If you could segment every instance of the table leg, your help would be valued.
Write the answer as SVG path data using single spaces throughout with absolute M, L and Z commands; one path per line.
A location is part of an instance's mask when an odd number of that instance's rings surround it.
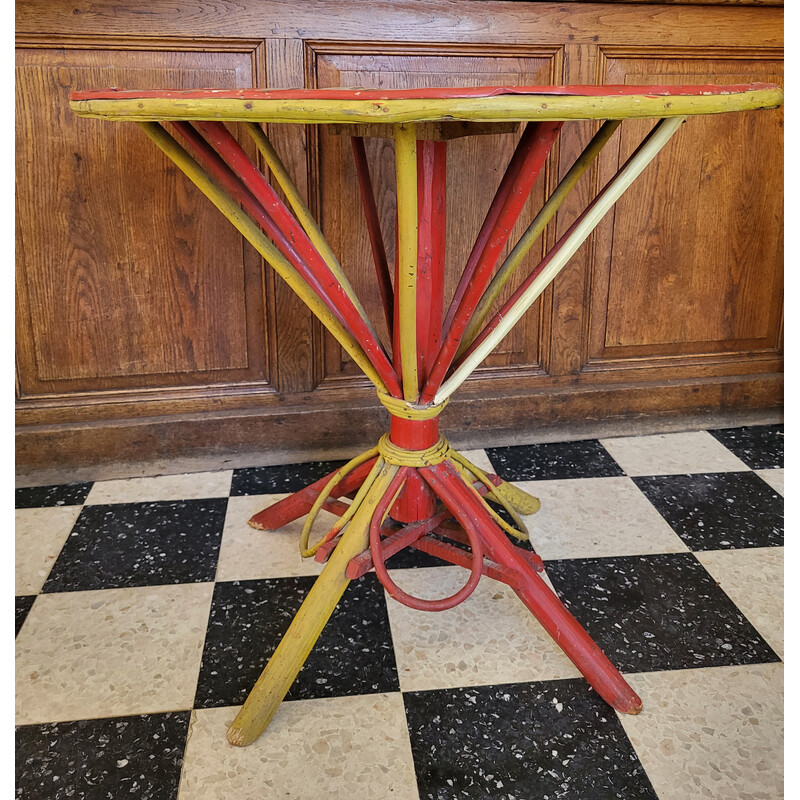
M 368 547 L 369 528 L 375 509 L 387 490 L 398 468 L 391 465 L 384 465 L 364 501 L 360 506 L 322 572 L 315 582 L 226 735 L 232 745 L 245 746 L 253 742 L 266 728 L 295 679 L 349 583 L 346 572 L 349 561 Z
M 495 562 L 512 570 L 516 577 L 514 590 L 548 633 L 603 699 L 622 713 L 636 714 L 641 711 L 641 700 L 598 646 L 537 573 L 531 563 L 521 555 L 500 530 L 483 507 L 478 494 L 471 486 L 466 484 L 452 465 L 446 461 L 420 471 L 464 529 L 473 529 L 486 546 L 487 552 Z

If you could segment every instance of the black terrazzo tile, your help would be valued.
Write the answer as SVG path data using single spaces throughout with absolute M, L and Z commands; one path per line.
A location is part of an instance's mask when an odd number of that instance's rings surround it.
M 315 580 L 313 576 L 299 577 L 227 582 L 220 582 L 215 587 L 194 707 L 204 708 L 242 704 Z M 352 695 L 399 690 L 395 658 L 383 590 L 373 573 L 351 582 L 287 696 L 290 700 Z
M 690 549 L 697 551 L 757 547 L 782 546 L 784 539 L 783 512 L 783 498 L 754 472 L 724 473 L 636 477 L 632 479 L 649 500 Z
M 623 476 L 625 473 L 598 440 L 584 440 L 574 442 L 538 444 L 495 448 L 487 448 L 486 452 L 497 474 L 505 480 L 512 481 Z
M 417 568 L 421 568 L 443 566 L 452 566 L 451 564 L 437 557 L 411 547 L 407 547 L 389 558 L 385 563 L 387 568 L 392 569 Z
M 421 800 L 479 799 L 490 800 L 606 800 L 613 798 L 656 800 L 656 795 L 615 713 L 582 680 L 576 679 L 403 693 Z
M 237 496 L 280 493 L 292 493 L 302 489 L 344 465 L 348 461 L 327 461 L 323 462 L 310 462 L 287 465 L 234 469 L 230 495 Z
M 547 562 L 547 573 L 560 598 L 619 670 L 630 672 L 639 672 L 776 662 L 778 657 L 693 555 L 688 553 L 562 560 Z
M 18 634 L 36 598 L 36 595 L 29 595 L 25 596 L 15 596 L 15 636 Z
M 780 468 L 784 466 L 784 424 L 765 425 L 712 430 L 708 432 L 730 450 L 748 466 L 752 469 L 759 469 Z
M 15 509 L 26 508 L 80 505 L 84 503 L 93 483 L 79 483 L 32 487 L 15 489 Z
M 176 799 L 190 714 L 185 711 L 105 719 L 95 719 L 18 727 L 16 734 L 16 799 L 22 800 L 118 800 L 124 796 L 141 800 L 167 800 Z
M 228 498 L 84 506 L 41 591 L 56 592 L 214 581 Z

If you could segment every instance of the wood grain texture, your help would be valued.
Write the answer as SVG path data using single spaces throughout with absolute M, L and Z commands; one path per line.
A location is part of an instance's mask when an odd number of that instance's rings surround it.
M 316 0 L 213 0 L 95 0 L 64 5 L 53 0 L 21 0 L 16 4 L 18 49 L 17 166 L 17 464 L 22 472 L 91 468 L 125 459 L 163 472 L 171 458 L 218 456 L 220 466 L 244 452 L 263 462 L 348 454 L 373 443 L 387 423 L 372 390 L 294 296 L 197 192 L 130 126 L 76 119 L 65 112 L 67 90 L 113 84 L 125 87 L 306 87 L 356 83 L 393 87 L 493 83 L 780 82 L 782 9 L 722 3 L 553 3 L 464 0 L 376 0 L 365 15 L 363 4 Z M 661 420 L 777 408 L 782 403 L 782 301 L 779 264 L 780 114 L 761 112 L 689 122 L 639 189 L 575 256 L 518 328 L 454 397 L 441 421 L 453 443 L 496 444 L 617 420 Z M 301 126 L 273 126 L 268 132 L 382 334 L 386 336 L 348 140 Z M 450 141 L 447 302 L 519 133 Z M 544 248 L 564 232 L 632 145 L 636 129 L 618 132 L 605 158 L 584 176 L 545 234 Z M 393 146 L 390 140 L 368 139 L 367 146 L 389 260 L 394 254 Z M 597 128 L 597 123 L 567 123 L 524 217 L 529 218 Z
M 566 4 L 488 0 L 379 0 L 370 4 L 367 14 L 362 3 L 343 3 L 338 0 L 312 0 L 300 4 L 292 0 L 177 0 L 167 3 L 155 3 L 150 0 L 77 0 L 67 6 L 54 0 L 19 0 L 15 6 L 18 32 L 48 31 L 52 35 L 84 34 L 88 29 L 100 35 L 126 36 L 183 37 L 189 31 L 200 37 L 278 38 L 362 42 L 428 42 L 497 43 L 549 45 L 554 43 L 617 44 L 622 39 L 642 45 L 715 47 L 747 37 L 753 46 L 780 46 L 782 39 L 782 9 L 703 5 L 651 5 L 571 2 Z
M 561 75 L 560 48 L 522 54 L 511 50 L 499 57 L 484 49 L 451 45 L 440 48 L 448 55 L 434 56 L 401 46 L 392 51 L 347 53 L 346 48 L 314 48 L 315 84 L 321 88 L 344 85 L 398 89 L 442 85 L 502 85 L 504 81 L 558 83 Z M 499 134 L 452 140 L 448 146 L 447 167 L 448 175 L 445 301 L 449 301 L 520 134 Z M 380 324 L 380 296 L 371 270 L 368 237 L 363 217 L 351 212 L 358 191 L 352 156 L 340 137 L 320 128 L 320 206 L 324 211 L 323 227 L 335 250 L 342 254 L 342 263 L 353 266 L 352 280 L 373 320 Z M 395 194 L 392 144 L 381 138 L 365 140 L 389 263 L 394 261 Z M 539 304 L 488 361 L 489 366 L 539 365 L 541 308 Z M 509 240 L 514 243 L 545 198 L 552 176 L 546 168 L 538 179 L 531 196 Z M 334 341 L 326 347 L 328 375 L 354 374 Z M 522 269 L 532 268 L 545 252 L 542 245 L 535 247 Z M 502 303 L 518 286 L 518 279 L 503 290 Z M 511 249 L 507 246 L 500 259 Z
M 229 226 L 222 224 L 212 206 L 132 126 L 115 130 L 76 118 L 67 108 L 67 92 L 75 87 L 131 81 L 147 86 L 155 80 L 185 87 L 217 81 L 229 85 L 249 85 L 253 75 L 249 56 L 241 53 L 212 54 L 169 52 L 60 51 L 47 49 L 18 50 L 17 79 L 18 286 L 19 290 L 18 338 L 22 392 L 30 395 L 88 387 L 94 390 L 266 378 L 259 265 Z
M 591 274 L 591 309 L 588 327 L 588 359 L 590 367 L 607 367 L 606 361 L 665 359 L 717 353 L 720 358 L 758 351 L 778 352 L 781 324 L 783 255 L 782 250 L 783 201 L 778 188 L 782 177 L 783 114 L 781 109 L 769 114 L 735 114 L 689 120 L 645 176 L 618 202 L 613 217 L 598 231 Z M 740 58 L 697 59 L 684 52 L 668 54 L 620 53 L 602 50 L 601 77 L 610 82 L 636 82 L 640 80 L 723 81 L 738 75 L 782 77 L 776 53 L 742 53 Z M 600 182 L 630 153 L 649 125 L 633 120 L 621 129 L 616 156 L 612 153 L 600 162 Z

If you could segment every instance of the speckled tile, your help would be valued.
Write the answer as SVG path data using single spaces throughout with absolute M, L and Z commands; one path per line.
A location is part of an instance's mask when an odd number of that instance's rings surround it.
M 419 692 L 404 695 L 421 800 L 479 799 L 484 800 L 611 800 L 656 800 L 656 795 L 614 712 L 583 681 L 578 679 Z
M 757 549 L 697 552 L 696 557 L 779 656 L 783 657 L 784 627 L 784 557 L 783 548 L 761 548 Z
M 290 493 L 298 491 L 342 466 L 348 461 L 338 461 L 313 462 L 276 466 L 271 466 L 234 469 L 231 487 L 231 496 L 239 496 L 255 494 L 267 494 Z
M 783 499 L 753 472 L 742 472 L 633 478 L 635 483 L 691 550 L 783 546 Z
M 65 506 L 79 505 L 83 504 L 93 484 L 89 483 L 78 483 L 19 488 L 15 489 L 15 508 L 23 508 Z
M 300 534 L 305 520 L 305 516 L 288 524 L 278 531 L 257 530 L 248 525 L 248 520 L 256 513 L 287 496 L 283 494 L 273 495 L 252 495 L 229 498 L 217 570 L 217 581 L 226 581 L 319 574 L 324 565 L 312 559 L 304 559 L 300 556 L 299 547 Z M 319 540 L 338 517 L 322 510 L 311 533 L 312 540 Z
M 17 509 L 15 513 L 15 594 L 35 594 L 40 591 L 75 524 L 81 510 L 80 506 Z
M 226 509 L 227 498 L 215 499 L 85 506 L 50 573 L 43 592 L 57 592 L 210 581 L 214 580 Z
M 16 747 L 17 799 L 22 800 L 116 800 L 124 796 L 144 800 L 172 800 L 176 798 L 190 713 L 186 711 L 108 719 L 95 719 L 42 725 L 24 726 L 17 729 Z
M 577 670 L 509 587 L 484 576 L 472 595 L 463 603 L 450 610 L 435 613 L 413 610 L 387 597 L 387 604 L 401 689 L 407 691 L 500 683 L 522 680 L 542 680 L 579 676 Z M 390 572 L 400 587 L 416 596 L 430 598 L 451 595 L 466 582 L 469 572 L 459 567 L 451 567 Z
M 274 651 L 313 583 L 314 577 L 299 577 L 217 583 L 215 589 L 194 707 L 216 707 L 242 703 Z M 288 699 L 304 699 L 394 691 L 398 689 L 396 666 L 383 591 L 374 574 L 370 574 L 351 582 L 288 694 Z
M 784 468 L 774 469 L 755 470 L 756 474 L 760 476 L 763 480 L 782 496 L 785 494 L 784 487 Z
M 17 725 L 191 709 L 195 690 L 212 593 L 212 584 L 189 584 L 183 585 L 39 595 L 16 641 L 16 681 Z
M 752 469 L 780 468 L 784 466 L 784 424 L 775 424 L 712 430 L 708 432 L 729 449 Z
M 778 657 L 691 553 L 552 561 L 547 564 L 548 573 L 560 598 L 619 670 L 633 672 L 734 665 L 777 661 Z
M 630 675 L 631 684 L 644 699 L 644 711 L 636 717 L 620 715 L 621 722 L 661 800 L 693 800 L 703 798 L 717 798 L 727 800 L 778 800 L 783 797 L 783 664 L 771 664 Z
M 228 496 L 231 484 L 232 470 L 223 471 L 159 476 L 95 482 L 85 501 L 86 505 L 198 499 L 202 499 Z
M 224 737 L 239 708 L 196 709 L 187 747 L 179 794 L 180 800 L 260 800 L 283 797 L 293 800 L 362 800 L 418 800 L 418 795 L 402 699 L 399 693 L 283 702 L 266 732 L 254 743 L 244 748 L 230 746 Z
M 494 473 L 494 467 L 485 449 L 475 449 L 471 450 L 460 450 L 458 451 L 461 455 L 486 472 Z
M 624 472 L 597 439 L 562 443 L 550 443 L 493 448 L 487 448 L 486 452 L 498 475 L 506 481 L 516 481 L 581 478 L 622 476 Z
M 659 475 L 689 473 L 704 473 L 748 470 L 748 466 L 706 431 L 601 439 L 601 443 L 628 475 Z
M 541 500 L 541 508 L 536 514 L 524 517 L 535 550 L 544 559 L 640 554 L 664 552 L 685 552 L 688 548 L 628 477 L 528 482 L 516 482 L 519 487 L 536 495 Z
M 15 635 L 18 635 L 21 628 L 36 598 L 36 595 L 28 595 L 24 596 L 15 596 Z

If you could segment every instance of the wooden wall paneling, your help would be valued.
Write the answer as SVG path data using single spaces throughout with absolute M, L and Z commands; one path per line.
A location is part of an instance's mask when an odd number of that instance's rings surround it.
M 411 48 L 406 45 L 374 44 L 354 46 L 309 42 L 310 62 L 316 86 L 352 85 L 396 89 L 441 85 L 546 84 L 559 83 L 562 78 L 561 48 L 464 47 L 454 44 Z M 447 305 L 522 129 L 517 133 L 452 139 L 448 144 L 448 214 L 445 301 Z M 323 227 L 335 251 L 340 254 L 357 291 L 385 342 L 387 338 L 348 139 L 321 128 L 319 132 L 320 205 Z M 486 362 L 493 376 L 505 369 L 524 370 L 538 374 L 545 368 L 548 350 L 550 292 L 546 294 Z M 395 199 L 393 145 L 389 139 L 375 138 L 365 141 L 389 262 L 394 258 Z M 510 250 L 544 200 L 555 177 L 548 166 L 540 176 L 500 261 Z M 359 374 L 334 339 L 326 335 L 326 378 L 335 379 Z M 544 253 L 546 238 L 532 250 L 515 279 L 506 288 L 500 302 L 506 300 Z
M 78 0 L 68 6 L 51 0 L 18 0 L 16 10 L 25 111 L 18 115 L 20 194 L 18 209 L 18 468 L 25 472 L 81 467 L 94 476 L 99 464 L 144 463 L 143 470 L 168 471 L 171 458 L 193 457 L 201 469 L 346 455 L 373 442 L 387 421 L 371 390 L 305 309 L 215 211 L 160 163 L 147 141 L 102 122 L 78 136 L 62 107 L 42 100 L 42 67 L 50 64 L 50 92 L 68 92 L 59 82 L 61 65 L 96 83 L 90 68 L 126 70 L 102 81 L 122 85 L 323 86 L 341 82 L 405 86 L 428 80 L 451 83 L 479 82 L 586 83 L 643 80 L 774 80 L 782 41 L 782 9 L 712 5 L 571 2 L 555 3 L 458 0 L 375 0 L 366 15 L 362 4 L 325 0 L 299 4 L 288 0 L 176 0 L 166 5 L 146 0 Z M 666 425 L 685 414 L 707 414 L 710 421 L 781 405 L 781 299 L 774 258 L 761 273 L 753 270 L 754 251 L 738 233 L 726 252 L 719 245 L 719 232 L 748 210 L 768 244 L 780 138 L 769 111 L 724 134 L 721 146 L 695 139 L 711 182 L 696 182 L 697 206 L 711 195 L 709 223 L 718 230 L 706 245 L 679 241 L 680 263 L 690 263 L 664 291 L 670 300 L 679 287 L 696 286 L 714 313 L 645 317 L 641 331 L 636 326 L 648 271 L 635 246 L 645 240 L 660 259 L 654 225 L 688 225 L 663 205 L 615 230 L 613 218 L 578 252 L 524 324 L 444 411 L 443 424 L 457 446 L 513 443 L 532 435 L 554 438 L 613 424 Z M 268 132 L 362 294 L 378 327 L 382 325 L 349 147 L 314 128 L 275 126 Z M 514 144 L 512 135 L 490 141 L 451 145 L 451 165 L 465 161 L 481 191 L 449 198 L 450 291 Z M 153 219 L 165 220 L 145 259 L 115 226 L 118 217 L 153 190 L 154 174 L 172 182 Z M 394 184 L 391 141 L 369 142 L 387 245 L 393 251 Z M 569 225 L 617 164 L 613 141 L 608 156 L 581 182 L 545 235 L 545 247 Z M 589 138 L 592 124 L 567 124 L 547 173 L 535 188 L 531 214 Z M 95 157 L 75 162 L 84 147 L 128 153 L 131 164 L 98 195 Z M 121 327 L 138 314 L 155 329 L 126 329 L 120 346 L 97 335 L 109 327 L 96 310 Z M 48 191 L 41 206 L 31 199 L 31 181 L 41 176 Z M 694 201 L 662 171 L 662 189 L 674 188 L 686 210 Z M 717 180 L 740 191 L 718 203 Z M 725 161 L 744 152 L 751 159 L 732 172 Z M 47 247 L 52 242 L 74 254 L 59 261 Z M 32 164 L 33 142 L 52 169 Z M 75 242 L 63 235 L 64 220 L 75 221 Z M 145 474 L 118 464 L 118 474 Z M 621 293 L 632 282 L 633 304 Z M 135 225 L 146 225 L 140 205 Z M 100 296 L 117 298 L 103 307 Z
M 689 120 L 639 182 L 630 189 L 597 230 L 592 268 L 585 370 L 619 370 L 628 366 L 640 368 L 668 363 L 684 365 L 700 360 L 709 365 L 731 359 L 750 363 L 757 352 L 779 364 L 782 285 L 782 110 L 767 113 L 722 115 Z M 674 52 L 602 49 L 599 80 L 608 83 L 742 83 L 754 81 L 781 82 L 778 52 L 732 51 L 712 57 L 684 50 Z M 636 146 L 650 123 L 632 120 L 621 127 L 617 155 L 611 150 L 601 162 L 601 185 Z
M 18 32 L 46 31 L 53 35 L 83 34 L 90 29 L 94 35 L 127 36 L 133 31 L 142 36 L 185 37 L 188 30 L 198 37 L 279 38 L 360 42 L 374 41 L 541 45 L 561 44 L 614 45 L 622 40 L 639 45 L 715 47 L 747 37 L 753 46 L 782 46 L 782 8 L 759 8 L 701 5 L 662 5 L 642 6 L 638 4 L 517 2 L 513 0 L 378 0 L 370 3 L 366 14 L 364 3 L 329 0 L 301 3 L 294 0 L 238 0 L 236 4 L 223 0 L 174 0 L 168 3 L 155 3 L 151 0 L 76 0 L 68 5 L 52 0 L 16 0 L 15 9 Z
M 20 47 L 17 55 L 18 323 L 17 337 L 21 395 L 25 399 L 126 391 L 134 393 L 160 387 L 192 387 L 237 383 L 268 384 L 260 259 L 194 187 L 132 126 L 98 124 L 75 117 L 67 107 L 67 94 L 71 89 L 102 85 L 163 85 L 185 88 L 207 85 L 251 86 L 257 78 L 256 43 L 217 44 L 215 52 L 199 52 L 198 43 L 140 44 L 141 49 L 109 50 L 103 42 L 58 42 L 35 40 Z

